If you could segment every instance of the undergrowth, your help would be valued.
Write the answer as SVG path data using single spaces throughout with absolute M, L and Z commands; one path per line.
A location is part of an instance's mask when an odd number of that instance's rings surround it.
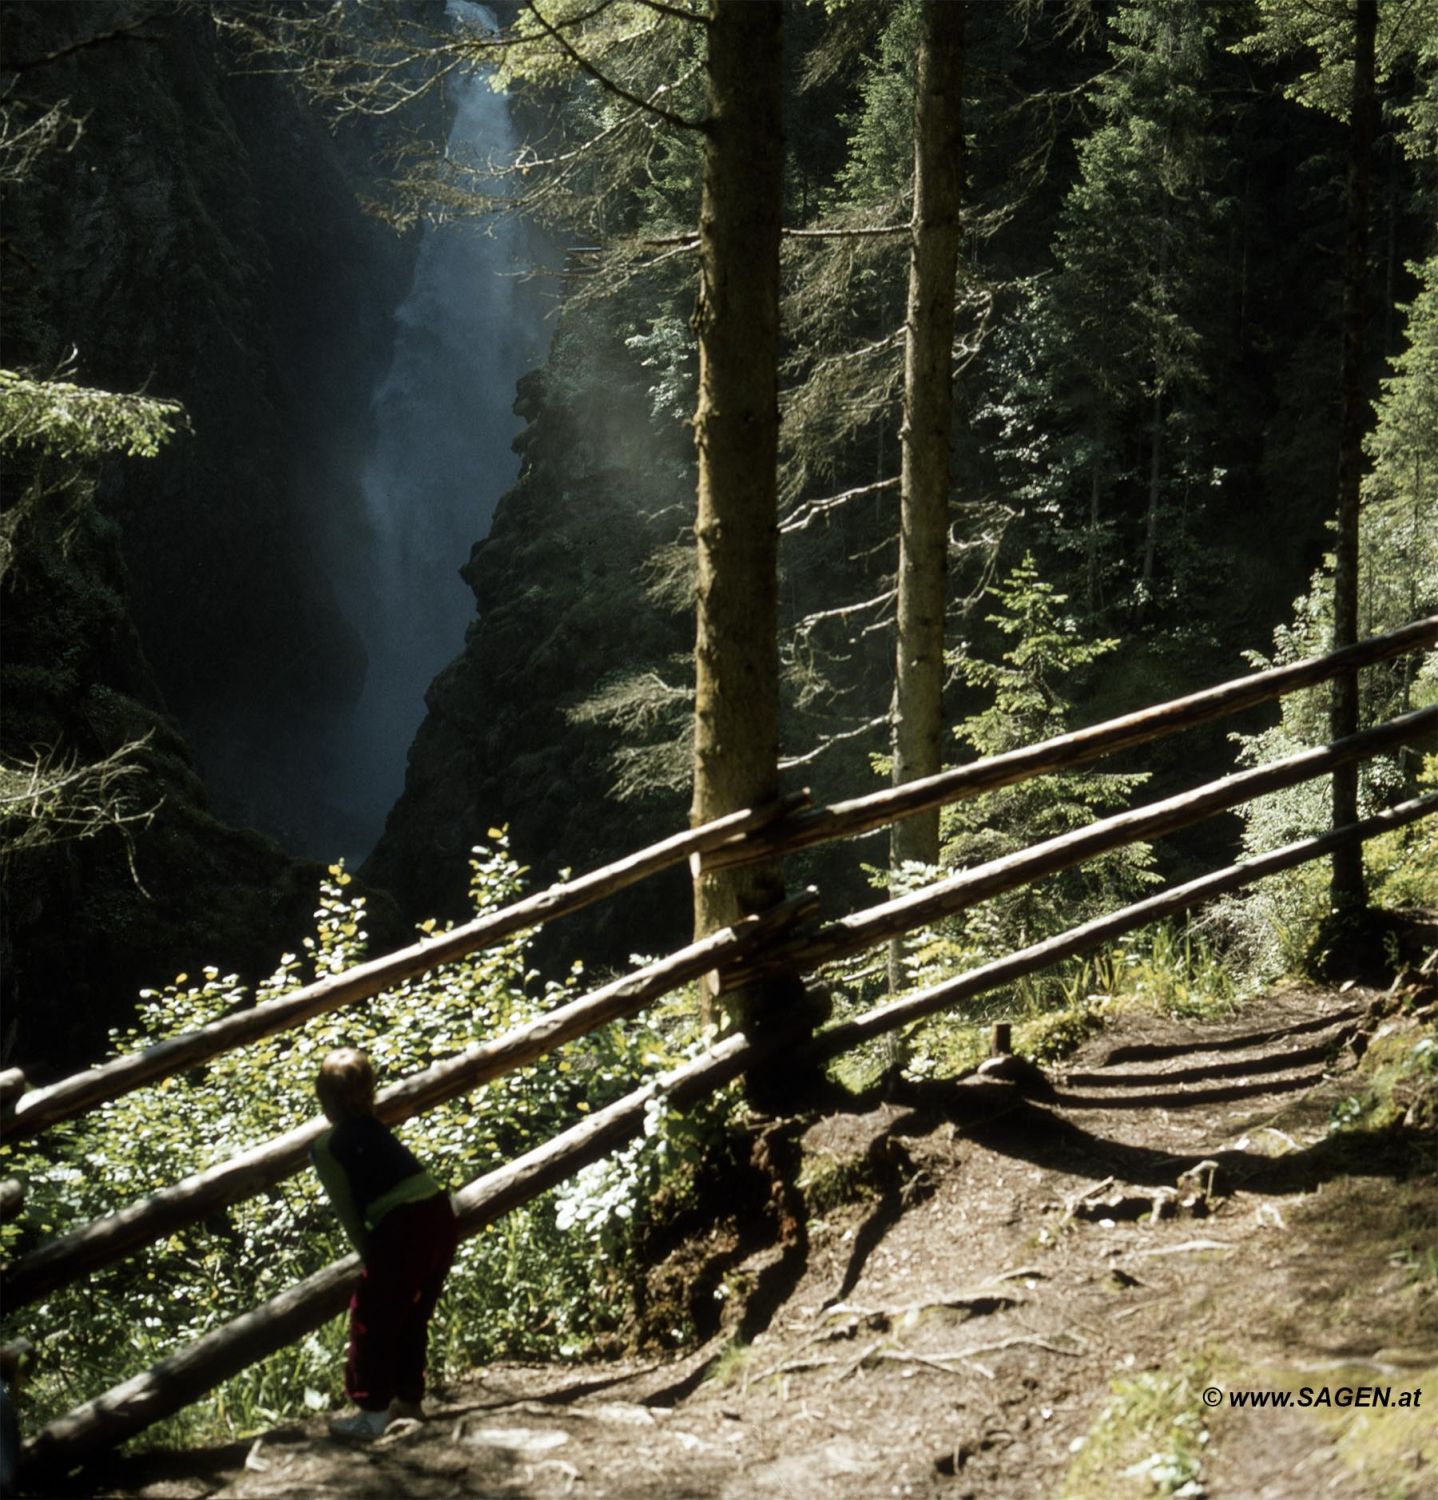
M 571 999 L 584 976 L 544 982 L 527 965 L 526 939 L 517 938 L 378 996 L 134 1093 L 50 1131 L 37 1143 L 0 1147 L 0 1173 L 27 1185 L 26 1213 L 0 1232 L 6 1259 L 314 1117 L 313 1074 L 323 1053 L 336 1045 L 365 1046 L 388 1084 Z M 465 1242 L 434 1326 L 431 1367 L 440 1379 L 497 1356 L 574 1357 L 612 1338 L 630 1310 L 645 1217 L 656 1200 L 672 1211 L 693 1189 L 695 1167 L 733 1111 L 733 1094 L 679 1119 L 656 1106 L 640 1139 Z M 24 1336 L 39 1346 L 27 1400 L 29 1426 L 45 1422 L 316 1271 L 347 1250 L 312 1173 L 305 1172 L 6 1318 L 5 1337 Z M 1254 949 L 1231 939 L 1234 923 L 1275 909 L 1262 895 L 1244 918 L 1162 924 L 1128 936 L 1106 950 L 988 995 L 958 1014 L 933 1016 L 837 1060 L 834 1078 L 858 1092 L 897 1067 L 913 1078 L 959 1075 L 987 1056 L 993 1021 L 1012 1023 L 1014 1051 L 1044 1065 L 1065 1057 L 1118 1013 L 1136 1010 L 1192 1020 L 1225 1015 L 1276 972 L 1245 961 Z M 692 997 L 678 997 L 639 1020 L 609 1024 L 551 1056 L 406 1124 L 400 1133 L 453 1189 L 484 1174 L 705 1046 Z M 113 1036 L 116 1051 L 129 1052 L 354 965 L 365 956 L 364 903 L 338 865 L 321 888 L 314 935 L 251 994 L 213 967 L 144 994 L 135 1026 Z M 339 1402 L 344 1320 L 340 1319 L 241 1374 L 148 1436 L 178 1443 L 242 1434 Z M 1438 1055 L 1430 1038 L 1396 1050 L 1334 1126 L 1434 1123 Z M 1421 826 L 1373 841 L 1368 860 L 1375 899 L 1438 906 L 1434 832 Z M 499 832 L 472 860 L 474 910 L 491 911 L 515 897 L 523 878 Z M 824 973 L 839 1021 L 886 1000 L 887 972 L 871 960 Z M 922 982 L 942 981 L 987 956 L 964 950 L 983 922 L 920 939 Z M 1322 906 L 1321 870 L 1308 869 L 1283 889 L 1283 908 L 1298 913 Z
M 1158 1370 L 1122 1377 L 1114 1381 L 1107 1401 L 1089 1432 L 1075 1443 L 1075 1456 L 1059 1490 L 1060 1500 L 1103 1500 L 1160 1496 L 1201 1497 L 1207 1493 L 1202 1477 L 1209 1432 L 1201 1391 L 1213 1383 L 1213 1372 L 1203 1360 L 1191 1360 L 1175 1371 Z
M 0 1148 L 0 1173 L 26 1184 L 26 1211 L 0 1239 L 6 1259 L 317 1116 L 313 1079 L 324 1052 L 345 1044 L 370 1052 L 383 1087 L 573 998 L 583 978 L 578 968 L 563 982 L 542 982 L 526 965 L 526 939 L 516 938 L 383 993 L 367 1004 L 331 1013 L 133 1093 L 27 1143 Z M 348 1252 L 314 1173 L 306 1171 L 5 1318 L 6 1338 L 23 1336 L 37 1346 L 26 1396 L 26 1425 L 33 1428 L 155 1362 Z M 463 1242 L 433 1327 L 430 1367 L 439 1379 L 499 1355 L 576 1356 L 619 1325 L 628 1307 L 636 1224 L 662 1178 L 672 1202 L 730 1102 L 723 1096 L 679 1121 L 656 1105 L 638 1142 Z M 610 1023 L 553 1055 L 401 1125 L 398 1132 L 449 1188 L 457 1189 L 631 1090 L 642 1077 L 676 1064 L 705 1045 L 689 1001 L 675 1000 L 637 1021 Z M 340 1318 L 241 1374 L 148 1434 L 146 1440 L 177 1443 L 242 1434 L 340 1402 L 345 1320 Z M 321 888 L 314 934 L 252 996 L 262 1003 L 360 961 L 366 949 L 364 899 L 348 892 L 349 876 L 336 865 Z M 215 1019 L 252 999 L 234 977 L 210 968 L 144 994 L 135 1026 L 112 1036 L 117 1053 L 133 1051 Z M 520 891 L 522 875 L 498 830 L 471 861 L 475 912 L 497 909 Z

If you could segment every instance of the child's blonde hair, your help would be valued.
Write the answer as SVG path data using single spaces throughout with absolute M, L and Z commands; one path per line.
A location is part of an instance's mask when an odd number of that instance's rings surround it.
M 373 1066 L 367 1054 L 360 1049 L 346 1047 L 332 1051 L 324 1058 L 315 1082 L 316 1092 L 326 1115 L 331 1121 L 372 1114 L 376 1087 Z

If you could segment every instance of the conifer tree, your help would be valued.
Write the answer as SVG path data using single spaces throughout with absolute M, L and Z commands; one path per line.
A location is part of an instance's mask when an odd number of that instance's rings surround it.
M 1214 13 L 1196 0 L 1130 0 L 1112 18 L 1112 69 L 1100 76 L 1091 91 L 1102 123 L 1078 146 L 1079 176 L 1065 202 L 1054 245 L 1058 269 L 1050 287 L 1034 295 L 1029 316 L 1052 325 L 1031 335 L 1033 350 L 1048 366 L 1041 379 L 1051 405 L 1064 411 L 1083 456 L 1068 464 L 1077 485 L 1064 502 L 1086 511 L 1091 601 L 1098 593 L 1098 554 L 1112 509 L 1129 520 L 1130 554 L 1125 570 L 1141 609 L 1156 591 L 1167 494 L 1202 470 L 1194 438 L 1204 380 L 1205 308 L 1213 303 L 1211 249 L 1223 212 L 1209 87 L 1214 43 Z
M 779 688 L 777 637 L 777 355 L 783 150 L 781 132 L 782 6 L 775 0 L 713 0 L 708 23 L 706 126 L 700 217 L 700 283 L 694 323 L 699 349 L 699 387 L 694 426 L 698 460 L 696 672 L 693 823 L 701 824 L 738 809 L 771 802 L 778 794 Z M 695 935 L 704 936 L 783 897 L 778 865 L 742 867 L 695 879 Z
M 965 4 L 925 0 L 915 93 L 914 186 L 905 341 L 904 413 L 901 434 L 901 506 L 897 596 L 897 650 L 893 704 L 893 778 L 896 785 L 939 772 L 941 726 L 955 289 L 963 167 L 962 89 Z M 890 860 L 896 869 L 906 860 L 937 864 L 940 820 L 936 809 L 894 826 Z

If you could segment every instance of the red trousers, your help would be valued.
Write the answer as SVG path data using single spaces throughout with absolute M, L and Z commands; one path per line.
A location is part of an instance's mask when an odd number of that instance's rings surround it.
M 384 1411 L 393 1399 L 419 1403 L 423 1395 L 429 1323 L 457 1248 L 457 1225 L 448 1194 L 442 1192 L 430 1198 L 397 1206 L 384 1216 L 367 1241 L 364 1269 L 351 1302 L 345 1389 L 350 1399 L 363 1410 Z

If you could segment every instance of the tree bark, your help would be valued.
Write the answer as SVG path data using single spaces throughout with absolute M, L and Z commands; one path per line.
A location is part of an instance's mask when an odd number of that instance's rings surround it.
M 901 513 L 897 600 L 897 645 L 893 709 L 893 781 L 896 785 L 937 773 L 941 765 L 941 724 L 955 296 L 963 173 L 962 93 L 966 4 L 959 0 L 925 0 L 915 99 L 913 206 L 905 335 L 905 384 L 901 447 Z M 936 865 L 939 858 L 939 816 L 936 809 L 895 824 L 891 836 L 891 864 L 895 869 L 906 860 Z
M 1089 522 L 1087 543 L 1086 574 L 1087 608 L 1091 614 L 1096 614 L 1100 604 L 1099 573 L 1100 523 L 1101 505 L 1101 466 L 1096 457 L 1091 464 Z
M 1363 462 L 1362 444 L 1368 418 L 1362 378 L 1368 313 L 1367 272 L 1373 145 L 1377 127 L 1375 68 L 1377 0 L 1356 0 L 1354 19 L 1354 64 L 1349 126 L 1348 220 L 1345 250 L 1342 374 L 1342 419 L 1338 468 L 1338 512 L 1335 550 L 1333 650 L 1352 644 L 1358 637 L 1359 512 Z M 1334 853 L 1330 889 L 1333 908 L 1341 912 L 1361 909 L 1366 901 L 1361 844 L 1345 844 Z M 1334 681 L 1329 737 L 1337 740 L 1356 732 L 1359 716 L 1357 676 L 1348 674 Z M 1332 818 L 1335 828 L 1357 820 L 1358 768 L 1352 764 L 1333 773 Z
M 699 825 L 737 809 L 768 804 L 778 795 L 777 504 L 777 338 L 783 149 L 781 138 L 782 4 L 775 0 L 711 0 L 708 30 L 706 124 L 700 222 L 700 284 L 693 322 L 699 350 L 699 388 L 694 424 L 698 463 L 696 676 L 693 823 Z M 778 861 L 694 878 L 695 934 L 700 938 L 783 899 L 782 876 Z M 712 1014 L 716 992 L 711 982 L 704 987 L 705 1011 Z
M 1159 504 L 1161 490 L 1163 422 L 1162 393 L 1156 358 L 1155 387 L 1151 401 L 1150 424 L 1150 457 L 1144 545 L 1141 570 L 1142 594 L 1141 613 L 1148 608 L 1152 601 L 1155 571 Z

